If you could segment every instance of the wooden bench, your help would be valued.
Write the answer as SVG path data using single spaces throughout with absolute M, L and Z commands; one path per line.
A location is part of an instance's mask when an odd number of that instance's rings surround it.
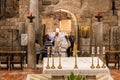
M 17 69 L 17 67 L 15 67 L 15 64 L 19 64 L 21 66 L 19 67 L 22 71 L 23 70 L 23 66 L 24 56 L 24 52 L 18 51 L 12 51 L 12 53 L 10 53 L 10 69 Z
M 9 67 L 9 58 L 8 54 L 4 53 L 0 53 L 0 66 L 1 69 L 5 68 L 8 69 Z M 6 65 L 6 67 L 2 67 L 1 65 L 4 64 Z
M 106 64 L 109 68 L 109 63 L 114 63 L 114 64 L 116 68 L 116 64 L 118 64 L 117 68 L 119 69 L 119 52 L 112 51 L 108 51 L 108 53 L 107 51 L 105 55 L 106 57 Z
M 15 69 L 15 64 L 17 64 L 21 66 L 19 67 L 22 71 L 23 67 L 23 64 L 24 56 L 26 52 L 27 51 L 0 51 L 0 55 L 4 56 L 3 55 L 7 58 L 4 60 L 2 58 L 1 63 L 2 64 L 7 64 L 7 68 L 14 69 Z

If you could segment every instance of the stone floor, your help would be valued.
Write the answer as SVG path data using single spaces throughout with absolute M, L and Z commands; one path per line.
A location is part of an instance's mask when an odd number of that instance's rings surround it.
M 22 70 L 0 70 L 0 80 L 26 80 L 27 74 L 41 74 L 42 72 L 42 66 L 40 65 L 36 66 L 39 67 L 38 69 L 34 70 L 28 69 L 30 68 L 25 68 Z M 111 75 L 112 76 L 114 80 L 120 80 L 120 70 L 114 69 L 116 68 L 111 67 L 110 69 Z M 62 77 L 56 77 L 52 80 L 64 80 L 64 78 Z M 92 76 L 91 79 L 87 79 L 90 80 L 95 80 Z

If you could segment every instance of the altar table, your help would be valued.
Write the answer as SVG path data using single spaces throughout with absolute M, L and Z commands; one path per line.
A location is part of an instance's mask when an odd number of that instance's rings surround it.
M 54 59 L 54 64 L 56 68 L 55 69 L 51 69 L 51 67 L 50 69 L 46 69 L 47 62 L 47 58 L 44 58 L 43 63 L 43 74 L 49 74 L 53 76 L 59 76 L 70 75 L 71 71 L 72 72 L 76 75 L 79 75 L 77 74 L 81 75 L 96 76 L 98 74 L 104 73 L 105 74 L 109 74 L 110 76 L 110 72 L 108 68 L 109 67 L 103 68 L 96 69 L 98 68 L 91 69 L 90 67 L 92 62 L 92 57 L 79 57 L 77 58 L 77 62 L 78 68 L 76 69 L 74 69 L 75 59 L 74 57 L 61 57 L 61 61 L 62 69 L 59 69 L 57 68 L 59 64 L 59 59 L 60 58 L 56 57 Z M 94 57 L 94 64 L 96 68 L 97 62 L 97 57 Z M 50 57 L 49 62 L 50 67 L 52 66 L 52 57 L 51 59 Z M 103 62 L 99 59 L 100 65 L 101 67 L 103 63 Z

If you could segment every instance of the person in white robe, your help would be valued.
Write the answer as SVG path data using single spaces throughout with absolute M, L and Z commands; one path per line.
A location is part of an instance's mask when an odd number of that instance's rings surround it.
M 54 40 L 54 52 L 55 54 L 53 55 L 58 56 L 59 52 L 60 45 L 61 39 L 61 38 L 58 32 L 56 32 Z
M 65 37 L 61 39 L 63 40 L 60 41 L 60 46 L 61 48 L 60 53 L 62 57 L 66 57 L 67 55 L 67 50 L 69 46 L 69 45 L 66 38 Z

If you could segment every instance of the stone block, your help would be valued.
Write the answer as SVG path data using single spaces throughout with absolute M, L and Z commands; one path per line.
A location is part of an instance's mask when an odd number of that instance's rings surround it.
M 116 21 L 112 22 L 110 22 L 109 25 L 112 26 L 118 26 L 118 22 Z
M 118 9 L 117 13 L 119 17 L 120 15 L 120 11 Z
M 118 21 L 118 26 L 120 26 L 120 18 Z

